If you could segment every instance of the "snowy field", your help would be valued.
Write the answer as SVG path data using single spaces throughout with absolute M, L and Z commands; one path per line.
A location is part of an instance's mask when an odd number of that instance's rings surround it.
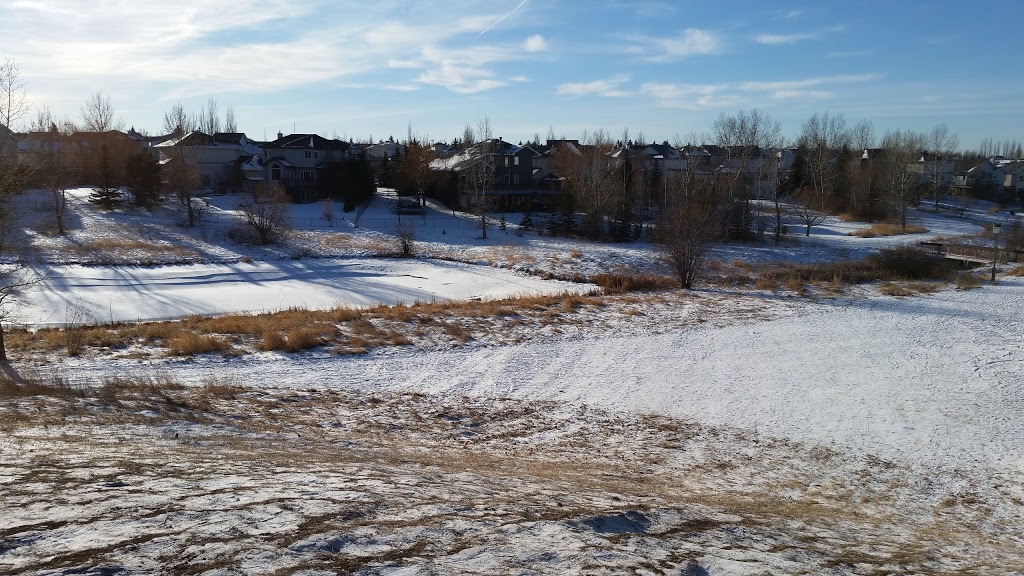
M 574 325 L 513 344 L 490 338 L 451 349 L 390 348 L 359 356 L 265 353 L 228 357 L 117 359 L 106 357 L 56 358 L 32 369 L 71 382 L 70 389 L 3 397 L 0 408 L 0 572 L 23 574 L 269 574 L 682 574 L 695 575 L 830 574 L 1023 574 L 1024 551 L 1024 278 L 1003 276 L 998 285 L 897 299 L 866 291 L 833 300 L 709 289 L 670 304 L 635 303 L 636 315 Z M 62 322 L 69 311 L 84 310 L 98 320 L 176 317 L 191 314 L 555 292 L 588 288 L 522 274 L 662 269 L 646 243 L 598 244 L 492 228 L 484 241 L 470 218 L 433 209 L 417 224 L 418 248 L 433 259 L 373 258 L 391 244 L 389 197 L 377 198 L 366 212 L 316 224 L 320 206 L 293 206 L 296 222 L 310 224 L 283 246 L 265 248 L 234 245 L 226 237 L 237 197 L 211 197 L 208 223 L 196 231 L 174 227 L 173 209 L 143 219 L 130 213 L 103 215 L 78 202 L 70 237 L 36 236 L 53 272 L 23 312 L 30 323 Z M 847 234 L 867 225 L 828 220 L 809 237 L 788 237 L 782 245 L 719 245 L 713 255 L 722 262 L 813 261 L 861 255 L 879 247 L 978 232 L 971 220 L 914 211 L 911 219 L 928 233 L 864 240 Z M 148 243 L 130 246 L 107 241 L 130 230 Z M 125 266 L 141 254 L 159 266 Z
M 473 266 L 455 262 L 398 259 L 392 260 L 361 258 L 331 259 L 313 259 L 226 263 L 174 264 L 150 267 L 64 265 L 49 267 L 42 271 L 42 284 L 27 295 L 25 304 L 19 311 L 17 321 L 32 326 L 175 319 L 190 315 L 272 312 L 297 307 L 320 309 L 448 300 L 493 299 L 524 295 L 588 291 L 593 286 L 545 280 L 497 268 Z

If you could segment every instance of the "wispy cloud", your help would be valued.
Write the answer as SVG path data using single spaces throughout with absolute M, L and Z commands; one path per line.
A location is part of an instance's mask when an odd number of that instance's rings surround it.
M 792 20 L 800 18 L 806 11 L 802 9 L 792 9 L 785 13 L 782 18 L 786 20 Z
M 591 81 L 591 82 L 561 84 L 556 87 L 556 94 L 567 96 L 588 96 L 593 95 L 618 98 L 631 96 L 631 93 L 620 88 L 621 85 L 629 81 L 629 77 L 624 75 L 618 75 L 607 79 Z
M 835 26 L 816 31 L 782 34 L 763 33 L 755 36 L 754 40 L 758 43 L 768 45 L 791 44 L 803 41 L 819 39 L 829 34 L 844 31 L 844 26 Z
M 770 45 L 781 44 L 789 44 L 807 40 L 813 40 L 820 37 L 820 33 L 813 33 L 776 34 L 761 34 L 754 37 L 757 43 Z
M 645 37 L 633 36 L 628 38 L 633 44 L 626 49 L 630 53 L 635 54 L 645 60 L 652 62 L 669 62 L 693 56 L 714 54 L 721 51 L 723 47 L 723 41 L 717 33 L 707 30 L 689 28 L 682 31 L 677 36 L 665 37 Z
M 777 100 L 824 100 L 835 96 L 835 92 L 826 88 L 836 85 L 871 82 L 882 78 L 881 74 L 866 74 L 826 76 L 784 81 L 752 81 L 706 84 L 659 82 L 645 82 L 640 85 L 639 93 L 656 99 L 662 107 L 676 109 L 701 110 L 742 105 L 750 100 L 760 101 L 766 98 Z M 600 86 L 599 82 L 572 85 L 579 93 L 602 95 L 598 90 L 583 91 L 583 87 Z M 615 89 L 625 91 L 620 85 L 620 81 Z

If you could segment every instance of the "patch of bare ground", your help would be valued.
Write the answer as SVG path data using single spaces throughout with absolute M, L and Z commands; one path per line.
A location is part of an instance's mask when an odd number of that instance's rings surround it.
M 983 573 L 1021 563 L 1024 541 L 1015 536 L 1024 516 L 1020 482 L 1005 474 L 981 480 L 960 472 L 938 474 L 863 455 L 656 415 L 621 415 L 545 402 L 439 397 L 417 394 L 257 390 L 222 382 L 187 388 L 165 378 L 114 381 L 71 389 L 61 383 L 4 384 L 0 400 L 4 434 L 0 443 L 0 553 L 0 567 L 8 574 L 68 573 L 105 567 L 136 573 L 201 573 L 208 570 L 288 572 L 304 568 L 370 574 L 400 568 L 456 573 L 563 572 L 582 569 L 611 574 L 643 570 L 672 573 L 740 561 L 755 574 Z

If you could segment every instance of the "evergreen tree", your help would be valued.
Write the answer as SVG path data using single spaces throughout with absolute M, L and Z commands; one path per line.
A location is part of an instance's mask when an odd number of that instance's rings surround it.
M 108 145 L 105 142 L 101 147 L 98 168 L 98 188 L 89 196 L 89 201 L 96 204 L 106 210 L 111 210 L 121 203 L 121 195 L 117 186 L 116 175 L 111 158 L 110 150 Z
M 161 166 L 151 153 L 143 150 L 126 157 L 125 174 L 125 185 L 132 194 L 136 205 L 149 210 L 153 208 L 159 200 L 161 184 Z

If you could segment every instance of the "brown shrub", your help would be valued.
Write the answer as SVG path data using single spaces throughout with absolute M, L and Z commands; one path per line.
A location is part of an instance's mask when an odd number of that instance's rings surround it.
M 172 339 L 167 342 L 168 354 L 175 356 L 189 356 L 200 354 L 215 352 L 223 352 L 231 349 L 231 344 L 223 339 L 213 335 L 202 335 L 189 332 L 178 336 Z
M 850 235 L 864 238 L 868 238 L 920 233 L 927 232 L 927 229 L 920 226 L 912 225 L 908 225 L 905 230 L 900 224 L 882 223 L 876 223 L 868 228 L 855 231 L 850 233 Z
M 955 282 L 956 288 L 960 290 L 967 290 L 977 288 L 981 286 L 982 282 L 981 278 L 969 272 L 961 272 L 956 275 Z
M 605 294 L 619 294 L 638 291 L 651 291 L 672 289 L 678 284 L 678 280 L 668 276 L 649 274 L 607 273 L 601 273 L 586 279 L 587 282 L 595 284 L 602 288 Z
M 288 342 L 286 337 L 282 333 L 274 331 L 268 331 L 263 333 L 261 342 L 257 347 L 257 349 L 265 351 L 281 351 L 286 349 Z

